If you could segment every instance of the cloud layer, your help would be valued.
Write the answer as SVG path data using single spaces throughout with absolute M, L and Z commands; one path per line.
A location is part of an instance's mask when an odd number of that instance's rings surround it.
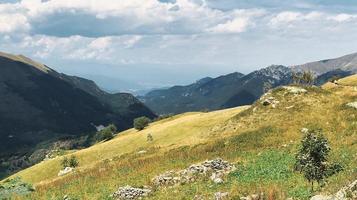
M 193 70 L 191 66 L 197 66 L 194 70 L 203 74 L 217 74 L 233 71 L 241 71 L 245 72 L 274 63 L 283 64 L 293 64 L 325 57 L 332 57 L 356 51 L 357 11 L 355 1 L 345 0 L 304 1 L 300 0 L 230 0 L 107 0 L 97 1 L 93 0 L 10 0 L 0 3 L 0 50 L 28 55 L 47 63 L 57 65 L 60 70 L 71 71 L 70 67 L 62 67 L 71 63 L 81 66 L 99 66 L 126 67 L 124 71 L 130 73 L 129 67 L 133 65 L 142 66 L 142 71 L 155 70 L 152 66 L 159 66 L 156 70 L 169 71 L 178 66 L 185 70 Z M 95 73 L 91 67 L 84 68 L 86 73 Z M 194 77 L 187 77 L 188 81 Z

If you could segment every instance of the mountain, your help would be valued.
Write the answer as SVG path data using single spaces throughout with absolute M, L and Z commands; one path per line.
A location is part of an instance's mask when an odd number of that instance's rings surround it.
M 264 91 L 264 86 L 274 87 L 280 85 L 289 83 L 289 78 L 292 71 L 287 67 L 277 65 L 275 66 L 271 66 L 264 69 L 255 71 L 247 75 L 242 74 L 237 72 L 215 78 L 202 79 L 193 84 L 186 86 L 177 86 L 164 90 L 155 90 L 140 98 L 146 105 L 159 114 L 180 113 L 190 111 L 213 110 L 232 107 L 242 105 L 248 105 L 255 101 Z
M 59 197 L 61 200 L 65 196 L 71 199 L 124 199 L 111 197 L 120 193 L 130 199 L 138 193 L 137 199 L 142 195 L 141 191 L 149 191 L 149 195 L 142 198 L 149 200 L 216 199 L 218 195 L 229 194 L 227 199 L 265 199 L 278 200 L 294 199 L 309 200 L 313 196 L 319 194 L 334 194 L 342 188 L 357 180 L 357 149 L 356 102 L 356 98 L 357 75 L 340 80 L 336 84 L 328 83 L 320 87 L 305 87 L 301 86 L 279 87 L 270 91 L 252 105 L 210 112 L 191 112 L 169 117 L 152 123 L 142 131 L 131 129 L 120 133 L 110 141 L 99 143 L 83 150 L 65 152 L 65 155 L 50 159 L 12 175 L 7 183 L 12 183 L 20 176 L 24 182 L 33 184 L 37 187 L 30 194 L 18 197 L 15 199 L 39 200 Z M 342 170 L 325 179 L 327 184 L 315 185 L 315 190 L 311 190 L 311 184 L 296 167 L 296 155 L 299 151 L 304 134 L 302 130 L 310 132 L 315 129 L 326 138 L 329 145 L 329 156 L 325 166 L 342 166 Z M 80 165 L 66 175 L 58 176 L 58 172 L 62 169 L 61 160 L 75 155 Z M 354 192 L 344 193 L 350 197 L 341 199 L 355 199 L 352 195 L 356 194 L 357 187 L 352 187 Z M 218 171 L 215 175 L 209 166 L 213 165 Z M 0 200 L 2 190 L 6 194 L 0 183 Z M 127 185 L 137 188 L 130 190 Z M 235 166 L 227 170 L 226 166 Z M 256 194 L 253 198 L 246 196 Z M 148 135 L 152 135 L 149 142 Z M 263 198 L 258 195 L 263 194 Z
M 204 83 L 197 82 L 187 86 L 175 86 L 169 89 L 155 90 L 148 93 L 140 98 L 146 105 L 158 114 L 180 113 L 190 111 L 213 110 L 251 104 L 261 96 L 265 90 L 294 82 L 291 77 L 292 72 L 311 71 L 316 75 L 316 84 L 321 85 L 332 78 L 337 77 L 341 78 L 357 72 L 357 53 L 334 59 L 319 61 L 290 67 L 279 65 L 273 65 L 250 73 L 246 75 L 239 73 L 234 73 L 216 78 L 205 79 Z
M 312 62 L 300 65 L 292 66 L 293 69 L 298 71 L 302 70 L 307 71 L 309 70 L 314 72 L 318 75 L 320 75 L 326 73 L 330 71 L 333 71 L 338 69 L 344 71 L 349 71 L 355 73 L 357 72 L 357 53 L 353 53 L 353 54 L 346 55 L 338 58 L 332 59 L 328 59 L 315 62 Z
M 5 160 L 10 157 L 16 159 L 21 157 L 26 154 L 28 156 L 36 149 L 38 144 L 48 141 L 52 141 L 60 138 L 67 137 L 79 136 L 94 132 L 96 129 L 94 125 L 107 125 L 110 123 L 115 123 L 120 131 L 132 127 L 132 122 L 135 117 L 146 116 L 152 118 L 156 116 L 151 111 L 130 94 L 109 94 L 99 89 L 94 82 L 82 78 L 64 75 L 57 72 L 46 66 L 21 55 L 17 56 L 0 52 L 0 161 Z

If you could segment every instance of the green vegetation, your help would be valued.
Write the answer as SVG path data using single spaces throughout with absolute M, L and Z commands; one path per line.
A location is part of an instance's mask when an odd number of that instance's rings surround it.
M 95 142 L 106 141 L 112 139 L 117 132 L 117 127 L 113 124 L 111 124 L 109 125 L 102 130 L 98 131 L 94 137 L 95 141 Z
M 71 157 L 69 159 L 65 156 L 61 162 L 61 165 L 63 169 L 67 167 L 75 168 L 78 167 L 79 163 L 77 157 L 75 155 L 71 155 Z
M 134 119 L 134 123 L 133 124 L 134 128 L 140 131 L 144 129 L 144 128 L 148 126 L 151 121 L 149 118 L 145 117 L 141 117 Z
M 306 129 L 307 132 L 301 142 L 301 146 L 297 155 L 296 156 L 296 169 L 303 173 L 305 178 L 311 183 L 311 190 L 314 191 L 314 183 L 315 181 L 322 185 L 325 179 L 329 177 L 342 170 L 341 166 L 337 164 L 330 165 L 328 161 L 328 156 L 331 150 L 330 145 L 329 147 L 328 141 L 322 134 L 321 130 L 310 130 Z
M 0 184 L 0 199 L 10 199 L 11 197 L 23 195 L 27 195 L 34 191 L 36 191 L 35 190 L 31 184 L 25 182 L 24 183 L 20 177 L 16 177 L 13 179 L 8 179 L 4 181 L 4 182 Z

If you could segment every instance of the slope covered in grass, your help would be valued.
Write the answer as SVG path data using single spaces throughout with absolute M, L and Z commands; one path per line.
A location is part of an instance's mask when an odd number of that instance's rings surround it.
M 290 88 L 278 88 L 265 95 L 250 107 L 237 108 L 207 113 L 187 113 L 153 123 L 143 131 L 129 130 L 119 134 L 115 139 L 74 153 L 80 160 L 80 166 L 75 173 L 57 179 L 57 173 L 60 168 L 59 162 L 61 158 L 40 163 L 15 175 L 20 176 L 26 181 L 33 183 L 36 187 L 36 191 L 24 199 L 61 199 L 65 195 L 79 199 L 111 199 L 110 195 L 120 186 L 130 185 L 138 187 L 151 184 L 151 179 L 157 175 L 169 170 L 178 170 L 186 168 L 192 164 L 219 157 L 235 164 L 237 169 L 225 177 L 223 184 L 215 184 L 207 178 L 188 184 L 155 190 L 147 199 L 193 199 L 196 195 L 205 198 L 212 198 L 214 193 L 220 191 L 229 192 L 231 199 L 238 199 L 243 196 L 250 194 L 263 192 L 268 199 L 285 199 L 289 197 L 296 199 L 308 199 L 315 193 L 333 193 L 351 181 L 357 179 L 357 110 L 345 105 L 351 102 L 357 101 L 357 92 L 353 87 L 334 84 L 321 87 L 307 87 L 305 92 L 296 92 L 296 87 Z M 321 128 L 330 142 L 332 150 L 329 160 L 342 164 L 344 170 L 328 179 L 328 183 L 322 188 L 315 188 L 314 193 L 310 189 L 310 185 L 301 174 L 293 170 L 294 158 L 302 136 L 300 129 L 305 128 Z M 149 133 L 153 135 L 154 141 L 149 143 L 146 138 Z M 274 102 L 270 104 L 262 104 L 267 98 Z M 143 150 L 147 153 L 137 153 Z

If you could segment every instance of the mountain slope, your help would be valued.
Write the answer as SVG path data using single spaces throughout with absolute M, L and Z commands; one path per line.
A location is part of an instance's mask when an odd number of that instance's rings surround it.
M 190 111 L 213 110 L 251 104 L 253 102 L 264 92 L 264 87 L 268 82 L 270 87 L 275 87 L 284 84 L 289 83 L 289 79 L 291 72 L 289 68 L 282 66 L 272 66 L 259 70 L 258 70 L 246 75 L 237 72 L 204 81 L 203 83 L 199 82 L 186 86 L 177 86 L 164 90 L 156 90 L 148 93 L 148 94 L 141 98 L 146 105 L 159 114 L 180 113 Z
M 24 180 L 35 184 L 36 192 L 19 199 L 46 199 L 50 197 L 62 197 L 67 194 L 70 198 L 83 199 L 109 199 L 119 186 L 131 185 L 137 187 L 149 186 L 154 187 L 151 182 L 152 178 L 167 171 L 183 169 L 205 160 L 220 157 L 236 165 L 236 170 L 224 177 L 224 183 L 216 184 L 208 178 L 198 179 L 193 182 L 166 188 L 155 188 L 147 199 L 192 199 L 198 196 L 208 199 L 213 197 L 216 192 L 228 192 L 231 199 L 239 199 L 249 194 L 264 193 L 268 199 L 308 199 L 314 194 L 310 189 L 310 183 L 305 180 L 302 174 L 293 170 L 294 160 L 302 135 L 300 131 L 303 128 L 321 128 L 324 134 L 328 139 L 332 148 L 330 160 L 341 163 L 344 170 L 328 179 L 328 183 L 317 192 L 324 193 L 334 193 L 342 187 L 352 181 L 357 179 L 356 165 L 357 161 L 357 134 L 355 108 L 347 107 L 347 103 L 356 101 L 357 93 L 353 86 L 357 84 L 356 76 L 337 81 L 338 84 L 328 83 L 321 88 L 315 87 L 299 88 L 295 86 L 291 87 L 280 87 L 269 92 L 251 106 L 229 109 L 206 113 L 188 113 L 175 116 L 153 123 L 144 130 L 139 132 L 133 129 L 120 133 L 115 139 L 72 153 L 78 157 L 80 165 L 75 172 L 63 177 L 57 177 L 62 157 L 46 161 L 18 173 L 13 176 L 21 176 Z M 275 99 L 275 106 L 264 104 L 265 99 Z M 153 142 L 147 141 L 147 134 L 153 135 Z
M 357 53 L 353 53 L 353 54 L 346 55 L 338 58 L 332 59 L 323 60 L 315 62 L 307 63 L 306 64 L 293 66 L 292 68 L 296 70 L 305 70 L 305 71 L 309 70 L 314 72 L 318 75 L 320 75 L 327 72 L 332 71 L 339 69 L 345 71 L 350 71 L 356 74 L 357 70 Z
M 9 156 L 26 160 L 27 161 L 17 161 L 19 166 L 26 165 L 32 162 L 20 157 L 25 154 L 29 156 L 38 144 L 42 142 L 70 136 L 78 136 L 90 133 L 96 130 L 93 125 L 106 125 L 110 123 L 116 123 L 119 129 L 123 130 L 131 127 L 133 118 L 144 115 L 151 117 L 156 116 L 134 97 L 128 94 L 120 94 L 110 95 L 100 90 L 93 82 L 76 77 L 70 77 L 64 74 L 60 74 L 44 65 L 43 65 L 23 56 L 18 56 L 2 53 L 1 52 L 0 60 L 0 161 L 8 161 Z
M 279 65 L 275 65 L 255 71 L 246 75 L 235 73 L 230 74 L 213 79 L 207 80 L 204 84 L 196 83 L 186 86 L 177 86 L 164 90 L 155 90 L 140 98 L 146 105 L 159 114 L 180 113 L 189 111 L 212 110 L 250 104 L 260 97 L 266 89 L 272 88 L 294 82 L 291 77 L 292 72 L 310 71 L 314 72 L 316 79 L 315 84 L 321 85 L 333 78 L 341 78 L 357 72 L 357 53 L 334 59 L 320 61 L 289 67 Z

